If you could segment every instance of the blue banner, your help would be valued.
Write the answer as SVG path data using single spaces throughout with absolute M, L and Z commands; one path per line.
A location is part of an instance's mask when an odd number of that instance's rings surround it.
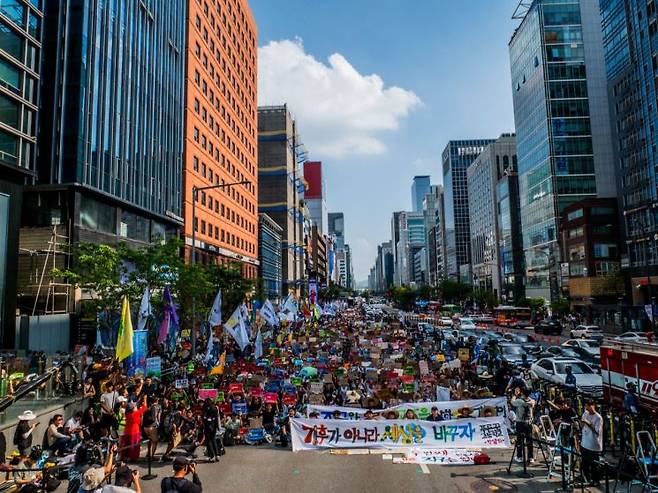
M 137 376 L 143 378 L 146 374 L 146 361 L 148 345 L 148 330 L 143 330 L 141 331 L 135 331 L 133 335 L 133 353 L 127 360 L 126 368 L 128 377 L 133 377 Z

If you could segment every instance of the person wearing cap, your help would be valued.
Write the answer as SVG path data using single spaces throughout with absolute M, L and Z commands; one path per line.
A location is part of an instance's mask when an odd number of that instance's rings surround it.
M 24 457 L 28 455 L 29 450 L 32 446 L 33 432 L 40 422 L 29 423 L 36 419 L 36 415 L 31 410 L 27 410 L 19 416 L 19 422 L 16 428 L 13 441 L 14 445 L 17 446 L 20 455 Z
M 174 460 L 173 464 L 174 476 L 163 478 L 161 485 L 161 493 L 202 493 L 203 490 L 201 481 L 196 471 L 196 464 L 186 457 L 182 456 L 177 456 Z M 191 473 L 192 475 L 192 481 L 188 480 L 186 476 Z

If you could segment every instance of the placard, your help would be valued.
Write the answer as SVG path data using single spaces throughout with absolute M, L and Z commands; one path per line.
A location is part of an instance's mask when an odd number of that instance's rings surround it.
M 278 394 L 275 392 L 266 392 L 264 395 L 264 401 L 265 403 L 276 404 L 278 403 Z
M 208 398 L 209 398 L 214 401 L 217 399 L 218 390 L 216 389 L 200 389 L 198 393 L 198 396 L 199 400 L 204 400 Z
M 161 377 L 161 372 L 162 360 L 160 356 L 155 356 L 157 357 L 152 357 L 146 358 L 146 377 Z
M 475 456 L 481 453 L 481 449 L 439 449 L 413 448 L 407 452 L 403 461 L 404 463 L 423 464 L 446 465 L 474 465 Z
M 233 414 L 246 414 L 247 412 L 247 404 L 243 402 L 234 402 L 236 403 L 232 403 L 231 409 Z
M 310 387 L 310 393 L 313 394 L 322 394 L 323 392 L 323 388 L 324 386 L 322 382 L 311 382 Z
M 184 389 L 188 387 L 189 386 L 188 381 L 188 379 L 178 379 L 176 380 L 175 381 L 175 388 L 178 389 Z

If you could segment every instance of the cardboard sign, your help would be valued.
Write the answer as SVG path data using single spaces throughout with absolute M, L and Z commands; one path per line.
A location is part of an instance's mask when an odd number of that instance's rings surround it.
M 251 390 L 250 388 L 249 394 L 250 396 L 258 398 L 262 398 L 264 395 L 264 391 L 260 388 L 252 388 Z
M 219 391 L 217 394 L 216 401 L 222 403 L 225 401 L 225 395 L 223 391 Z
M 458 348 L 458 359 L 463 362 L 467 362 L 470 361 L 470 352 L 469 348 Z
M 297 396 L 293 394 L 285 394 L 282 399 L 283 403 L 289 406 L 294 406 L 297 402 Z
M 310 390 L 311 394 L 322 394 L 324 385 L 320 382 L 312 382 L 310 385 Z
M 189 386 L 188 381 L 188 379 L 178 379 L 176 380 L 175 381 L 175 388 L 178 389 L 184 389 L 188 387 Z

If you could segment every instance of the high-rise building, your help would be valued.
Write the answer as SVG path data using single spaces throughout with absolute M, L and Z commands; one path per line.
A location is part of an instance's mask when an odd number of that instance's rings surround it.
M 304 199 L 310 214 L 311 221 L 318 226 L 320 233 L 328 234 L 328 218 L 326 196 L 326 187 L 323 173 L 322 162 L 316 161 L 308 161 L 304 163 L 304 178 L 306 182 L 306 188 L 304 192 Z
M 470 280 L 470 273 L 466 274 L 470 269 L 470 234 L 467 180 L 466 170 L 469 166 L 493 139 L 476 139 L 474 140 L 466 140 L 450 141 L 443 152 L 442 159 L 444 195 L 444 212 L 445 224 L 444 228 L 445 238 L 445 277 L 454 280 Z
M 411 190 L 412 212 L 419 212 L 423 210 L 423 200 L 426 194 L 430 192 L 430 176 L 415 176 L 412 183 Z
M 265 293 L 270 300 L 275 301 L 282 299 L 282 228 L 266 214 L 259 214 L 259 276 L 262 280 Z
M 303 144 L 298 134 L 296 124 L 286 105 L 281 106 L 263 107 L 258 109 L 258 149 L 259 211 L 268 215 L 283 229 L 283 297 L 291 290 L 299 292 L 305 280 L 305 241 L 304 232 L 303 193 L 304 189 L 300 167 L 306 159 Z
M 400 268 L 398 264 L 397 248 L 400 240 L 399 215 L 403 213 L 399 211 L 392 213 L 391 222 L 391 245 L 393 257 L 393 271 L 394 277 L 393 281 L 395 286 L 401 286 L 400 277 Z
M 426 239 L 425 234 L 425 226 L 423 212 L 420 212 L 402 212 L 398 213 L 399 226 L 398 224 L 399 238 L 397 245 L 397 257 L 398 261 L 397 266 L 399 274 L 399 285 L 421 284 L 424 282 L 422 278 L 422 273 L 417 271 L 424 266 L 425 260 L 416 262 L 416 256 L 424 248 Z
M 634 305 L 648 305 L 658 293 L 658 218 L 655 213 L 655 205 L 658 200 L 658 179 L 656 171 L 658 164 L 657 130 L 658 126 L 658 91 L 655 82 L 658 77 L 658 61 L 656 53 L 656 2 L 652 0 L 600 0 L 605 58 L 610 108 L 615 136 L 615 166 L 618 178 L 619 206 L 626 236 L 622 265 L 632 294 L 632 299 L 626 300 Z
M 382 279 L 381 290 L 382 292 L 387 290 L 394 284 L 394 263 L 392 243 L 393 242 L 390 241 L 382 243 L 382 253 L 381 257 L 382 267 Z
M 520 202 L 526 275 L 527 296 L 554 299 L 560 296 L 559 279 L 561 261 L 558 230 L 560 213 L 569 205 L 588 197 L 614 197 L 616 192 L 600 18 L 598 3 L 590 0 L 568 0 L 562 1 L 535 0 L 531 2 L 521 1 L 514 16 L 521 21 L 509 44 L 518 153 Z
M 19 235 L 23 194 L 23 185 L 32 181 L 36 174 L 38 108 L 40 103 L 39 91 L 41 68 L 42 30 L 43 18 L 41 1 L 14 0 L 0 2 L 0 342 L 3 348 L 14 348 L 14 330 L 15 326 Z
M 235 0 L 228 3 L 203 3 L 189 0 L 187 16 L 185 125 L 183 216 L 185 220 L 184 232 L 187 245 L 191 245 L 194 227 L 197 260 L 224 263 L 239 263 L 246 278 L 256 278 L 258 270 L 258 235 L 257 116 L 256 75 L 257 71 L 257 30 L 255 21 L 247 0 Z M 194 225 L 192 204 L 195 187 L 201 189 L 196 196 Z M 248 184 L 224 187 L 219 186 L 248 180 Z
M 439 280 L 439 274 L 442 270 L 441 262 L 443 246 L 440 241 L 441 236 L 436 234 L 441 230 L 444 221 L 443 216 L 443 187 L 439 185 L 430 187 L 429 193 L 424 196 L 422 209 L 424 217 L 426 240 L 425 250 L 426 256 L 425 263 L 426 267 L 425 282 L 433 286 L 437 285 Z
M 497 186 L 508 170 L 515 170 L 517 165 L 516 148 L 514 135 L 504 133 L 500 138 L 486 147 L 467 169 L 468 200 L 469 204 L 470 217 L 472 281 L 475 287 L 492 291 L 497 298 L 502 295 L 499 243 L 499 237 Z
M 344 215 L 341 211 L 336 213 L 328 213 L 328 234 L 334 236 L 335 240 L 336 249 L 340 250 L 345 248 L 345 234 Z

